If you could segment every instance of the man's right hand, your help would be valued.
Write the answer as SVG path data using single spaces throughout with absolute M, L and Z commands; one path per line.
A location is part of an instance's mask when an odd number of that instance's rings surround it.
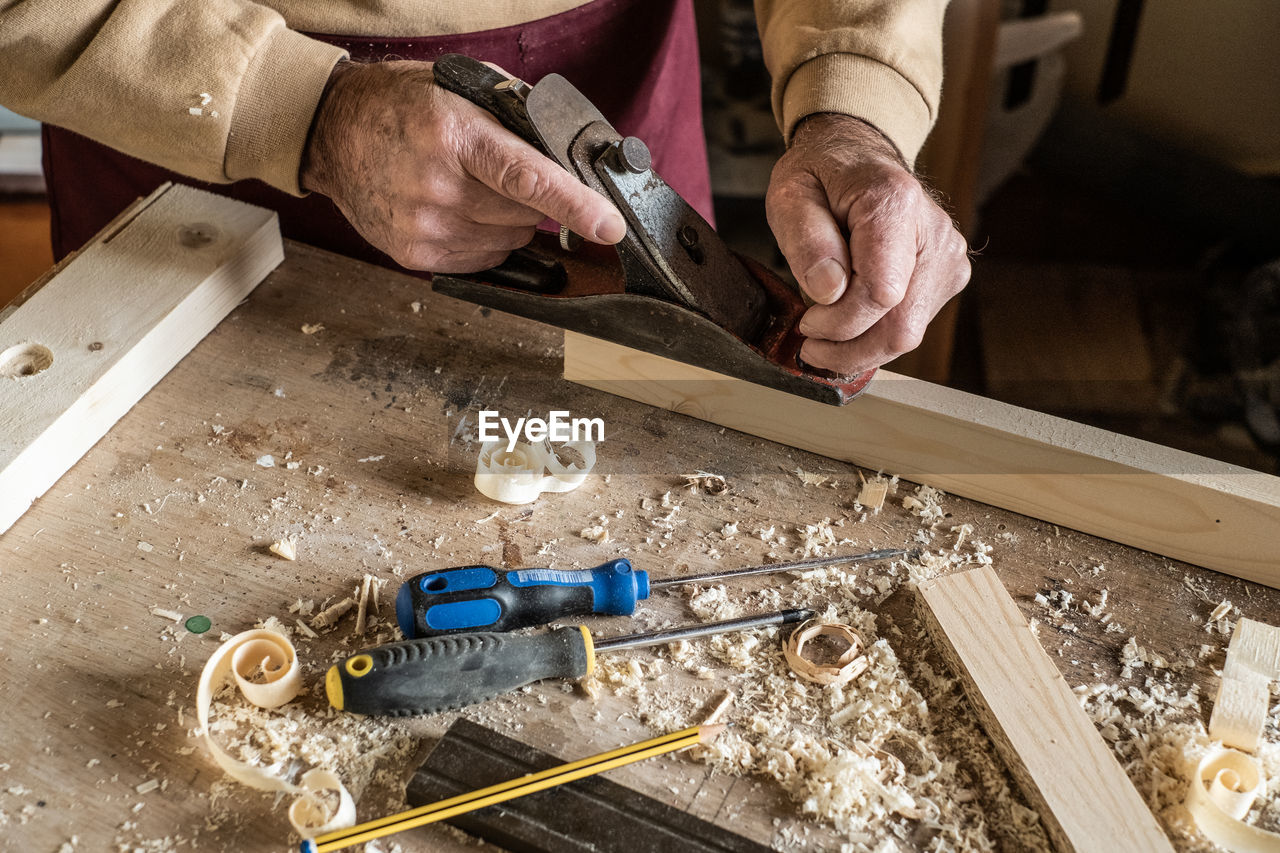
M 367 241 L 407 268 L 447 273 L 471 272 L 493 267 L 533 238 L 534 226 L 549 217 L 595 243 L 616 243 L 625 235 L 626 222 L 611 202 L 502 126 L 482 108 L 434 84 L 430 62 L 398 61 L 367 64 L 343 62 L 336 67 L 317 114 L 302 165 L 302 187 L 328 196 Z

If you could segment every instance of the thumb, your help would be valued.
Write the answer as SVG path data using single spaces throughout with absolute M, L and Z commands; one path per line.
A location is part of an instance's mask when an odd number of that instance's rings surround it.
M 778 183 L 771 183 L 766 198 L 766 216 L 780 248 L 803 291 L 816 302 L 824 305 L 836 302 L 845 291 L 848 281 L 849 259 L 848 242 L 830 209 L 825 192 L 812 180 L 790 178 Z
M 588 239 L 603 244 L 617 243 L 626 234 L 626 224 L 621 214 L 607 198 L 584 184 L 555 162 L 487 116 L 467 145 L 460 146 L 459 157 L 463 166 L 473 177 L 508 199 L 533 209 Z

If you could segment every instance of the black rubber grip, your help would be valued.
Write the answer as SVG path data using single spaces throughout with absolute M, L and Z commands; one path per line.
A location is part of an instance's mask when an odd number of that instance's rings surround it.
M 352 656 L 331 668 L 326 685 L 333 706 L 364 715 L 410 716 L 452 710 L 483 701 L 545 678 L 578 679 L 588 674 L 590 654 L 583 631 L 575 625 L 532 636 L 491 633 L 464 634 L 407 641 L 373 648 Z

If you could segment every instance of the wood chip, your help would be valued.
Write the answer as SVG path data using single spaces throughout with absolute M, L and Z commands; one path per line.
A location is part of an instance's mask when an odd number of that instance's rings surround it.
M 360 588 L 355 629 L 356 635 L 362 635 L 366 632 L 368 610 L 370 594 L 375 582 L 374 575 L 364 574 Z
M 268 547 L 269 551 L 283 559 L 290 561 L 297 560 L 296 542 L 292 537 L 288 537 L 274 541 Z
M 356 603 L 354 599 L 347 597 L 324 610 L 311 620 L 310 624 L 313 629 L 320 630 L 336 624 Z
M 887 481 L 871 481 L 863 483 L 856 501 L 865 509 L 877 514 L 879 513 L 887 497 L 889 485 Z

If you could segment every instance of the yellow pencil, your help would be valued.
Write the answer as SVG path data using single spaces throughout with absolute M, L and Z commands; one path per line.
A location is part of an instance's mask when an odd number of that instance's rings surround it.
M 725 728 L 725 724 L 713 724 L 692 727 L 569 763 L 349 828 L 330 832 L 305 841 L 301 844 L 301 853 L 327 853 L 462 814 L 576 780 L 648 758 L 710 741 Z

